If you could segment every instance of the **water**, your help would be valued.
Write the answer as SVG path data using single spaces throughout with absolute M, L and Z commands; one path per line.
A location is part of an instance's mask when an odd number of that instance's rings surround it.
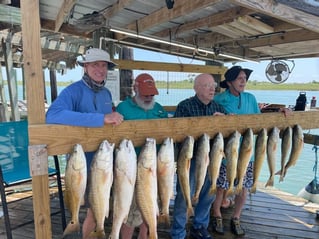
M 284 191 L 297 195 L 299 191 L 305 187 L 314 177 L 315 170 L 313 172 L 316 157 L 314 147 L 313 145 L 305 144 L 301 155 L 295 166 L 289 168 L 284 181 L 279 183 L 279 176 L 275 176 L 275 187 Z M 300 91 L 278 91 L 256 90 L 248 91 L 255 95 L 258 102 L 274 104 L 283 104 L 287 106 L 296 104 L 296 100 L 299 95 Z M 186 90 L 164 89 L 159 89 L 159 95 L 155 97 L 157 101 L 163 105 L 175 105 L 182 100 L 186 98 L 194 95 L 193 89 Z M 269 171 L 267 161 L 265 159 L 259 181 L 265 183 L 269 177 Z M 308 105 L 310 101 L 314 95 L 319 100 L 319 91 L 306 91 Z M 277 160 L 276 169 L 279 170 L 280 166 L 281 152 L 279 147 L 277 154 Z M 319 129 L 313 129 L 305 132 L 308 133 L 319 135 Z
M 294 167 L 289 168 L 284 181 L 279 183 L 279 176 L 276 176 L 275 181 L 275 187 L 296 195 L 304 187 L 313 179 L 315 174 L 314 167 L 316 157 L 315 152 L 313 149 L 314 145 L 305 144 L 302 154 Z M 249 91 L 255 95 L 258 102 L 279 104 L 283 104 L 287 106 L 296 104 L 296 100 L 299 95 L 299 91 L 277 91 L 257 90 Z M 181 90 L 175 89 L 159 89 L 159 94 L 156 98 L 157 102 L 163 105 L 177 105 L 182 100 L 194 95 L 193 89 L 185 89 Z M 269 176 L 269 173 L 267 161 L 265 159 L 259 180 L 262 182 L 266 182 Z M 319 90 L 317 91 L 306 91 L 307 101 L 310 105 L 310 99 L 314 96 L 319 100 Z M 276 168 L 280 170 L 280 159 L 281 151 L 280 153 L 280 146 L 277 155 L 277 163 Z M 319 129 L 311 129 L 309 133 L 319 135 Z M 50 95 L 49 87 L 47 87 L 47 95 Z M 58 93 L 64 88 L 62 87 L 58 87 Z M 63 161 L 62 166 L 63 168 Z

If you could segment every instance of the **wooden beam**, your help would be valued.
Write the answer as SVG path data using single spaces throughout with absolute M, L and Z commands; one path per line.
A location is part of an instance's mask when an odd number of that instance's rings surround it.
M 122 10 L 132 2 L 132 0 L 120 0 L 116 2 L 115 2 L 112 7 L 108 8 L 104 11 L 102 13 L 106 20 L 107 19 L 108 19 Z
M 11 33 L 6 40 L 2 39 L 1 42 L 2 47 L 4 55 L 5 65 L 6 72 L 8 85 L 8 89 L 10 101 L 11 113 L 11 117 L 12 121 L 18 121 L 20 120 L 20 116 L 18 106 L 17 84 L 16 73 L 14 72 L 13 63 L 13 55 L 11 46 L 13 46 L 9 43 L 11 42 Z
M 202 18 L 196 20 L 191 22 L 188 22 L 177 27 L 172 28 L 168 30 L 164 30 L 155 34 L 157 36 L 162 38 L 170 35 L 169 31 L 173 33 L 177 32 L 179 36 L 183 36 L 183 33 L 191 31 L 196 29 L 200 29 L 204 27 L 211 28 L 224 24 L 232 22 L 234 19 L 249 14 L 253 13 L 253 11 L 249 9 L 245 8 L 237 7 L 225 11 Z
M 59 31 L 60 28 L 63 23 L 64 20 L 66 16 L 68 16 L 71 10 L 74 6 L 76 4 L 77 0 L 64 0 L 62 5 L 61 6 L 56 18 L 55 23 L 55 30 L 56 32 Z
M 140 34 L 141 33 L 156 25 L 166 22 L 168 22 L 172 19 L 174 19 L 188 14 L 193 11 L 200 8 L 204 8 L 208 6 L 211 6 L 221 1 L 219 0 L 203 0 L 199 1 L 188 1 L 186 5 L 183 1 L 176 1 L 173 9 L 168 9 L 166 6 L 152 13 L 147 16 L 140 19 L 135 23 L 130 24 L 125 27 L 127 29 L 134 30 L 138 30 Z M 138 26 L 138 29 L 136 29 L 136 26 Z
M 21 17 L 20 8 L 10 6 L 2 4 L 0 4 L 0 16 L 1 22 L 7 22 L 5 23 L 20 25 L 21 23 Z
M 237 129 L 241 134 L 248 128 L 252 128 L 255 133 L 262 128 L 270 129 L 275 126 L 281 129 L 298 124 L 304 129 L 319 128 L 319 111 L 308 111 L 304 112 L 295 112 L 286 118 L 282 113 L 268 113 L 249 115 L 238 115 L 216 116 L 199 117 L 173 118 L 153 120 L 136 120 L 126 121 L 118 126 L 107 125 L 101 128 L 96 128 L 78 127 L 62 125 L 44 125 L 46 124 L 32 125 L 29 128 L 30 144 L 46 144 L 47 146 L 49 155 L 57 155 L 71 152 L 73 144 L 80 143 L 86 151 L 95 151 L 102 140 L 105 139 L 118 145 L 121 140 L 125 138 L 131 139 L 136 147 L 144 144 L 146 137 L 152 137 L 156 139 L 157 143 L 161 143 L 165 137 L 172 137 L 175 142 L 181 142 L 187 135 L 191 135 L 196 138 L 205 132 L 213 137 L 218 132 L 222 132 L 225 138 Z
M 296 9 L 288 6 L 288 5 L 281 4 L 276 1 L 272 0 L 231 0 L 232 3 L 244 7 L 249 8 L 255 11 L 260 12 L 273 17 L 280 19 L 289 23 L 292 23 L 296 25 L 312 31 L 319 33 L 319 17 Z
M 187 64 L 163 63 L 155 62 L 138 61 L 126 60 L 114 60 L 116 59 L 112 60 L 117 64 L 117 68 L 122 69 L 148 70 L 161 71 L 165 71 L 186 72 L 202 73 L 217 74 L 224 74 L 228 67 L 218 66 L 199 65 Z
M 246 15 L 246 16 L 239 17 L 234 21 L 241 23 L 250 28 L 257 30 L 259 33 L 260 34 L 265 34 L 274 32 L 274 27 L 271 26 L 257 19 Z
M 24 69 L 24 73 L 27 89 L 28 121 L 29 125 L 36 124 L 43 124 L 45 121 L 44 94 L 43 90 L 44 86 L 43 75 L 41 66 L 42 60 L 40 38 L 40 27 L 39 0 L 24 0 L 20 2 L 21 6 L 22 28 L 23 39 Z M 52 238 L 50 211 L 49 185 L 48 178 L 48 170 L 41 174 L 32 175 L 33 207 L 34 211 L 35 239 Z M 31 169 L 34 165 L 34 158 L 29 157 L 29 163 Z M 44 165 L 47 165 L 47 162 L 43 162 Z
M 305 134 L 304 135 L 304 141 L 305 143 L 314 145 L 319 146 L 319 135 Z

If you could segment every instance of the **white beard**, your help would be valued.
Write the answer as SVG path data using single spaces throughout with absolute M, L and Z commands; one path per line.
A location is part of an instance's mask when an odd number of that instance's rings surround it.
M 155 101 L 154 96 L 151 102 L 146 104 L 145 102 L 144 104 L 144 101 L 140 99 L 138 95 L 135 96 L 135 101 L 138 106 L 145 110 L 149 110 L 153 108 L 155 104 Z

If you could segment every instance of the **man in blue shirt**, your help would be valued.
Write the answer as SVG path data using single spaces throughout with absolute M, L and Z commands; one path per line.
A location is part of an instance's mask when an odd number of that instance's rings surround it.
M 46 114 L 46 123 L 51 124 L 60 124 L 87 127 L 103 127 L 104 124 L 108 124 L 119 125 L 123 120 L 123 116 L 117 112 L 113 112 L 112 107 L 112 99 L 111 92 L 104 86 L 106 81 L 108 70 L 116 65 L 110 60 L 109 54 L 103 50 L 95 48 L 91 48 L 86 51 L 84 59 L 77 62 L 78 64 L 84 68 L 84 74 L 81 80 L 74 83 L 65 88 L 59 95 L 55 101 L 51 104 Z M 82 231 L 84 239 L 90 238 L 89 235 L 95 228 L 96 223 L 91 209 L 88 208 L 86 217 L 83 223 Z M 93 158 L 94 152 L 86 152 L 87 168 L 89 169 Z
M 116 107 L 116 111 L 122 114 L 125 120 L 151 119 L 166 118 L 168 117 L 168 114 L 160 104 L 155 101 L 154 96 L 159 94 L 154 81 L 153 77 L 148 74 L 144 73 L 137 76 L 134 83 L 133 88 L 135 95 L 126 99 L 126 100 L 122 102 Z M 137 206 L 134 195 L 133 200 L 128 217 L 127 223 L 123 224 L 121 230 L 121 238 L 126 239 L 131 239 L 133 235 L 135 227 L 139 226 L 139 232 L 138 239 L 148 239 L 148 228 L 145 222 L 143 221 L 142 216 Z M 141 148 L 139 147 L 135 149 L 138 156 Z
M 213 96 L 214 98 L 216 84 L 212 75 L 206 74 L 200 74 L 195 78 L 194 85 L 195 96 L 191 97 L 180 102 L 177 107 L 174 117 L 184 117 L 218 115 L 223 115 L 226 113 L 222 106 L 213 101 Z M 198 203 L 196 204 L 194 212 L 193 225 L 190 232 L 191 238 L 198 239 L 210 239 L 212 238 L 207 229 L 209 223 L 210 213 L 210 208 L 215 196 L 209 194 L 211 184 L 208 175 L 206 175 L 204 184 L 200 192 Z M 182 239 L 186 238 L 186 226 L 188 217 L 187 216 L 187 206 L 178 180 L 177 178 L 176 191 L 177 193 L 175 198 L 173 218 L 173 222 L 171 232 L 172 239 Z M 191 196 L 195 192 L 195 178 L 196 158 L 191 159 L 190 173 L 190 177 Z

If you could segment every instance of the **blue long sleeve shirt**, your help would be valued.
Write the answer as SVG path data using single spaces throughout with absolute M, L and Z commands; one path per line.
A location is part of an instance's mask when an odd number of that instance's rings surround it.
M 112 112 L 112 99 L 111 92 L 107 88 L 103 87 L 98 91 L 94 91 L 86 85 L 86 84 L 82 79 L 66 87 L 59 95 L 50 106 L 46 114 L 46 124 L 60 124 L 76 126 L 89 127 L 104 127 L 104 115 Z M 85 152 L 88 167 L 88 171 L 93 157 L 95 152 Z
M 51 124 L 62 124 L 75 126 L 90 127 L 104 127 L 104 115 L 112 112 L 112 98 L 111 93 L 108 89 L 104 87 L 98 91 L 94 91 L 86 85 L 84 81 L 80 80 L 72 84 L 67 87 L 61 92 L 57 98 L 50 106 L 46 114 L 46 123 Z

